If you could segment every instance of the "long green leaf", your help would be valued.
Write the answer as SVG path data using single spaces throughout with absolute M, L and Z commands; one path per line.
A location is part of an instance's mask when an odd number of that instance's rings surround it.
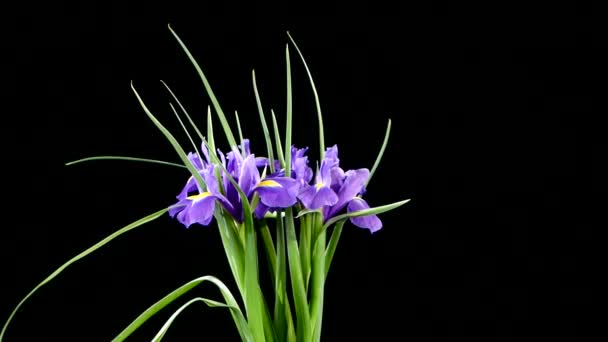
M 273 110 L 271 108 L 271 114 L 273 123 L 273 127 L 275 138 L 277 151 L 278 157 L 279 155 L 279 160 L 281 167 L 285 168 L 285 162 L 282 145 L 280 134 L 275 114 Z
M 217 152 L 215 148 L 215 143 L 213 127 L 213 122 L 212 117 L 211 110 L 210 106 L 208 106 L 207 111 L 207 129 L 208 149 L 210 154 L 217 157 Z
M 320 159 L 321 161 L 324 157 L 325 150 L 324 133 L 324 128 L 319 97 L 313 78 L 304 57 L 296 43 L 294 39 L 293 39 L 288 30 L 287 34 L 297 51 L 304 65 L 314 94 L 317 112 L 318 116 L 319 132 Z
M 310 276 L 311 274 L 311 264 L 312 250 L 313 222 L 312 218 L 314 214 L 300 217 L 300 235 L 299 246 L 300 256 L 302 264 L 302 271 L 306 290 L 308 294 Z
M 382 146 L 378 154 L 374 164 L 365 185 L 367 187 L 376 170 L 379 165 L 382 158 L 389 139 L 391 130 L 391 121 L 389 118 L 386 131 Z
M 212 276 L 205 276 L 193 280 L 179 287 L 151 306 L 141 314 L 115 338 L 111 341 L 116 342 L 123 341 L 135 331 L 150 318 L 162 309 L 195 287 L 207 280 L 217 286 L 226 301 L 227 305 L 232 308 L 231 313 L 241 336 L 244 341 L 254 341 L 254 340 L 247 326 L 247 323 L 240 310 L 238 304 L 229 290 L 220 280 Z
M 312 335 L 310 321 L 310 314 L 304 282 L 303 273 L 301 266 L 301 261 L 295 229 L 293 217 L 292 208 L 287 208 L 285 212 L 287 250 L 293 295 L 297 318 L 297 334 L 300 341 L 311 341 Z
M 203 136 L 201 132 L 187 111 L 178 98 L 170 88 L 163 80 L 159 81 L 163 84 L 173 98 L 187 118 L 190 124 L 196 132 L 200 139 L 202 140 Z
M 275 248 L 269 228 L 266 220 L 260 220 L 261 225 L 260 230 L 262 236 L 263 244 L 265 249 L 265 253 L 267 258 L 269 271 L 273 289 L 275 287 L 275 283 L 276 279 L 275 275 L 276 267 L 276 252 Z
M 175 163 L 152 159 L 134 157 L 122 156 L 96 156 L 84 158 L 66 163 L 65 165 L 68 166 L 90 161 L 105 160 L 117 160 L 132 161 L 150 163 L 158 164 L 177 167 L 182 168 L 186 168 L 184 165 Z
M 240 119 L 238 113 L 239 112 L 235 110 L 235 117 L 237 125 L 237 129 L 238 131 L 240 141 L 241 151 L 242 156 L 245 157 L 245 149 L 244 142 L 243 144 L 244 138 L 243 133 L 241 128 Z
M 202 297 L 198 297 L 189 301 L 183 305 L 170 316 L 170 317 L 152 340 L 154 342 L 159 342 L 164 336 L 173 322 L 181 312 L 192 304 L 198 302 L 204 302 L 207 306 L 212 307 L 223 307 L 232 310 L 238 309 L 223 303 L 212 300 Z
M 202 189 L 206 189 L 206 185 L 203 179 L 198 171 L 188 158 L 185 152 L 174 137 L 156 118 L 150 111 L 145 104 L 135 89 L 132 82 L 131 87 L 140 104 L 144 111 L 151 120 L 163 134 L 171 144 L 177 153 L 184 164 L 188 169 L 198 184 Z
M 336 216 L 328 220 L 323 227 L 325 230 L 333 224 L 341 220 L 353 217 L 357 217 L 378 214 L 389 211 L 401 206 L 410 201 L 410 198 L 405 200 L 386 205 L 380 206 L 358 211 L 346 213 L 341 215 Z
M 293 341 L 295 342 L 295 333 L 293 325 L 293 320 L 289 301 L 287 297 L 286 284 L 287 284 L 286 267 L 287 258 L 286 255 L 286 245 L 285 230 L 283 222 L 282 212 L 278 212 L 281 213 L 276 217 L 277 239 L 277 252 L 275 276 L 275 301 L 274 314 L 276 329 L 280 340 Z
M 327 277 L 338 243 L 345 223 L 346 219 L 337 222 L 335 226 L 333 231 L 325 253 L 325 277 Z
M 7 328 L 13 317 L 26 300 L 36 292 L 41 287 L 49 282 L 71 265 L 77 261 L 85 257 L 103 246 L 119 236 L 133 229 L 158 218 L 167 212 L 169 208 L 165 208 L 156 212 L 134 222 L 124 227 L 77 255 L 61 266 L 41 282 L 20 301 L 13 311 L 4 325 L 0 335 L 0 341 L 2 341 Z
M 266 143 L 267 150 L 269 161 L 269 166 L 272 174 L 275 172 L 274 163 L 274 156 L 273 151 L 272 144 L 269 131 L 264 114 L 262 105 L 260 97 L 258 90 L 256 78 L 255 74 L 255 70 L 252 70 L 252 76 L 254 92 L 259 115 Z
M 243 243 L 233 225 L 234 220 L 216 204 L 215 217 L 217 221 L 220 234 L 224 248 L 225 253 L 227 258 L 239 291 L 242 296 L 244 295 L 244 248 Z
M 293 109 L 292 92 L 291 69 L 290 57 L 289 50 L 289 46 L 286 46 L 286 62 L 287 84 L 287 108 L 286 113 L 287 121 L 286 119 L 285 153 L 285 174 L 289 176 L 291 173 L 291 162 L 292 128 L 292 113 Z
M 200 153 L 199 149 L 189 133 L 187 129 L 173 105 L 174 104 L 169 103 L 170 107 L 180 124 L 183 130 L 187 136 L 195 152 L 202 161 L 203 155 Z
M 169 25 L 169 29 L 176 39 L 182 48 L 197 71 L 203 83 L 209 97 L 213 105 L 223 127 L 226 137 L 231 148 L 232 149 L 236 148 L 237 144 L 229 124 L 219 103 L 207 79 L 199 65 L 186 46 L 179 37 L 173 30 Z
M 335 226 L 334 225 L 334 230 L 331 234 L 331 239 L 330 237 L 329 242 L 327 245 L 327 249 L 325 252 L 325 277 L 326 279 L 329 272 L 329 268 L 336 252 L 336 247 L 338 247 L 338 241 L 340 241 L 340 235 L 342 235 L 342 228 L 344 228 L 344 223 L 346 222 L 346 218 L 342 220 L 337 222 Z
M 320 342 L 322 325 L 325 278 L 325 267 L 326 231 L 323 227 L 323 215 L 316 213 L 308 218 L 314 220 L 311 228 L 314 230 L 315 234 L 319 236 L 316 242 L 313 246 L 312 259 L 311 310 L 311 319 L 314 324 L 314 328 L 313 341 Z

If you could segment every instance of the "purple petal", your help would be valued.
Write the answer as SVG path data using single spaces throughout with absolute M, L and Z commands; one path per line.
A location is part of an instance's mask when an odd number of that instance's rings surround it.
M 250 140 L 248 139 L 243 139 L 241 147 L 242 151 L 243 149 L 244 154 L 246 157 L 250 155 L 251 154 L 250 149 Z
M 187 200 L 180 200 L 179 202 L 169 207 L 169 208 L 168 212 L 170 216 L 174 218 L 177 214 L 185 209 L 187 205 L 188 205 Z
M 198 185 L 195 180 L 193 176 L 192 177 L 191 175 L 186 184 L 182 190 L 176 197 L 177 199 L 182 200 L 189 196 L 188 195 L 188 194 L 197 190 Z
M 338 155 L 338 149 L 337 145 L 334 145 L 334 146 L 327 148 L 325 154 L 325 158 L 331 160 L 336 161 L 334 162 L 339 162 Z
M 333 190 L 332 190 L 327 186 L 322 186 L 317 188 L 317 186 L 309 186 L 297 196 L 304 205 L 306 209 L 310 209 L 313 210 L 318 209 L 324 206 L 329 206 L 333 205 L 338 201 L 338 197 Z
M 243 160 L 241 171 L 239 176 L 238 183 L 244 193 L 249 196 L 251 192 L 253 187 L 258 183 L 260 179 L 259 172 L 255 164 L 255 155 L 250 155 Z
M 347 203 L 351 201 L 363 188 L 369 176 L 369 170 L 363 168 L 363 169 L 354 170 L 350 170 L 345 173 L 345 177 L 344 182 L 341 187 L 338 193 L 338 201 L 330 211 L 329 215 L 334 216 L 338 212 L 345 207 Z
M 254 211 L 256 218 L 260 219 L 264 218 L 264 215 L 269 211 L 269 207 L 264 204 L 261 202 L 260 201 Z
M 215 204 L 216 196 L 212 195 L 208 192 L 197 195 L 189 197 L 192 201 L 191 205 L 188 211 L 189 219 L 188 226 L 194 223 L 198 223 L 205 226 L 209 224 L 212 220 L 215 208 Z
M 369 229 L 372 234 L 382 228 L 382 223 L 379 218 L 375 215 L 365 215 L 367 216 L 351 217 L 350 220 L 353 224 L 359 227 Z M 358 197 L 357 197 L 348 203 L 347 212 L 354 212 L 370 208 L 366 201 Z
M 199 170 L 203 169 L 203 164 L 201 159 L 199 155 L 195 153 L 190 152 L 187 156 L 188 159 L 193 165 L 197 170 Z
M 296 198 L 299 186 L 299 183 L 294 179 L 286 177 L 278 177 L 274 178 L 267 178 L 257 184 L 255 188 L 260 198 L 260 202 L 269 207 L 278 208 L 286 208 L 295 204 L 297 200 Z

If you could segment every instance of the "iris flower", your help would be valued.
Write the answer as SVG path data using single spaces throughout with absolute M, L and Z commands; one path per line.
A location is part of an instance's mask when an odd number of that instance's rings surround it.
M 207 189 L 202 189 L 191 176 L 183 189 L 177 197 L 178 202 L 170 208 L 169 214 L 187 227 L 195 223 L 207 225 L 211 222 L 215 208 L 215 203 L 219 202 L 238 222 L 243 222 L 243 211 L 241 199 L 236 188 L 230 181 L 228 174 L 222 170 L 220 173 L 222 177 L 222 189 L 220 189 L 216 176 L 216 166 L 210 163 L 207 151 L 203 145 L 203 152 L 207 161 L 202 160 L 195 154 L 189 154 L 189 159 L 202 176 Z M 259 197 L 259 202 L 255 210 L 256 217 L 261 218 L 271 209 L 289 207 L 295 204 L 298 191 L 299 184 L 295 179 L 279 175 L 271 175 L 261 179 L 258 167 L 267 164 L 266 158 L 257 158 L 249 151 L 249 140 L 244 140 L 242 151 L 246 158 L 242 156 L 240 151 L 231 151 L 225 156 L 219 152 L 225 171 L 234 179 L 250 202 L 256 192 Z

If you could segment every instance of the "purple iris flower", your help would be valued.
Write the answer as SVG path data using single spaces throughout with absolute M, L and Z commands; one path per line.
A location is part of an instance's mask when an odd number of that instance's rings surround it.
M 338 148 L 334 145 L 326 150 L 325 157 L 317 174 L 316 184 L 313 186 L 309 186 L 300 193 L 299 198 L 307 209 L 317 209 L 322 208 L 325 221 L 337 215 L 346 207 L 347 212 L 354 212 L 370 208 L 366 201 L 360 197 L 365 192 L 364 187 L 366 182 L 369 177 L 369 170 L 365 169 L 350 170 L 345 172 L 339 167 Z M 377 215 L 367 215 L 367 216 L 351 218 L 351 222 L 359 227 L 369 229 L 372 233 L 378 230 L 383 226 Z
M 169 214 L 188 227 L 195 222 L 204 225 L 209 224 L 213 216 L 216 200 L 238 221 L 243 222 L 243 206 L 237 189 L 230 181 L 226 172 L 220 172 L 223 188 L 220 190 L 216 175 L 216 166 L 209 162 L 208 151 L 203 147 L 203 152 L 207 160 L 203 161 L 196 154 L 189 154 L 189 158 L 201 175 L 207 187 L 206 191 L 200 188 L 193 177 L 189 179 L 186 185 L 177 197 L 178 202 L 170 208 Z M 267 164 L 266 158 L 257 158 L 249 152 L 249 140 L 244 140 L 242 150 L 245 157 L 237 150 L 229 152 L 226 156 L 219 152 L 220 159 L 225 169 L 236 182 L 250 201 L 256 192 L 260 200 L 255 210 L 256 217 L 262 218 L 266 212 L 275 208 L 285 208 L 294 205 L 297 201 L 296 197 L 299 189 L 299 183 L 295 179 L 281 175 L 272 175 L 261 179 L 258 167 Z
M 337 166 L 336 162 L 330 159 L 326 158 L 321 163 L 320 169 L 318 169 L 314 185 L 304 184 L 303 188 L 298 196 L 305 208 L 313 210 L 319 209 L 326 206 L 332 206 L 336 204 L 339 199 L 336 193 L 331 187 L 331 168 Z

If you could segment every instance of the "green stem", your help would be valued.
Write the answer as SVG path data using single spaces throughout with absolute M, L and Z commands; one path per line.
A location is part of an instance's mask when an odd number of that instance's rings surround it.
M 345 220 L 340 220 L 342 221 L 337 222 L 332 233 L 325 255 L 325 277 L 327 277 L 338 243 L 341 235 Z
M 314 337 L 313 341 L 318 342 L 320 341 L 323 311 L 325 277 L 325 259 L 326 237 L 326 231 L 323 227 L 323 218 L 321 213 L 313 213 L 314 221 L 313 225 L 315 241 L 313 248 L 312 261 L 312 277 L 311 300 L 312 304 L 311 311 L 311 319 L 314 324 Z
M 311 331 L 309 305 L 308 305 L 301 265 L 301 261 L 300 256 L 293 217 L 292 208 L 286 208 L 286 230 L 287 248 L 292 288 L 297 318 L 297 329 L 298 341 L 311 341 L 312 335 Z
M 260 220 L 261 227 L 260 230 L 265 250 L 266 257 L 271 278 L 273 289 L 275 286 L 275 282 L 276 262 L 276 253 L 274 244 L 266 220 Z

